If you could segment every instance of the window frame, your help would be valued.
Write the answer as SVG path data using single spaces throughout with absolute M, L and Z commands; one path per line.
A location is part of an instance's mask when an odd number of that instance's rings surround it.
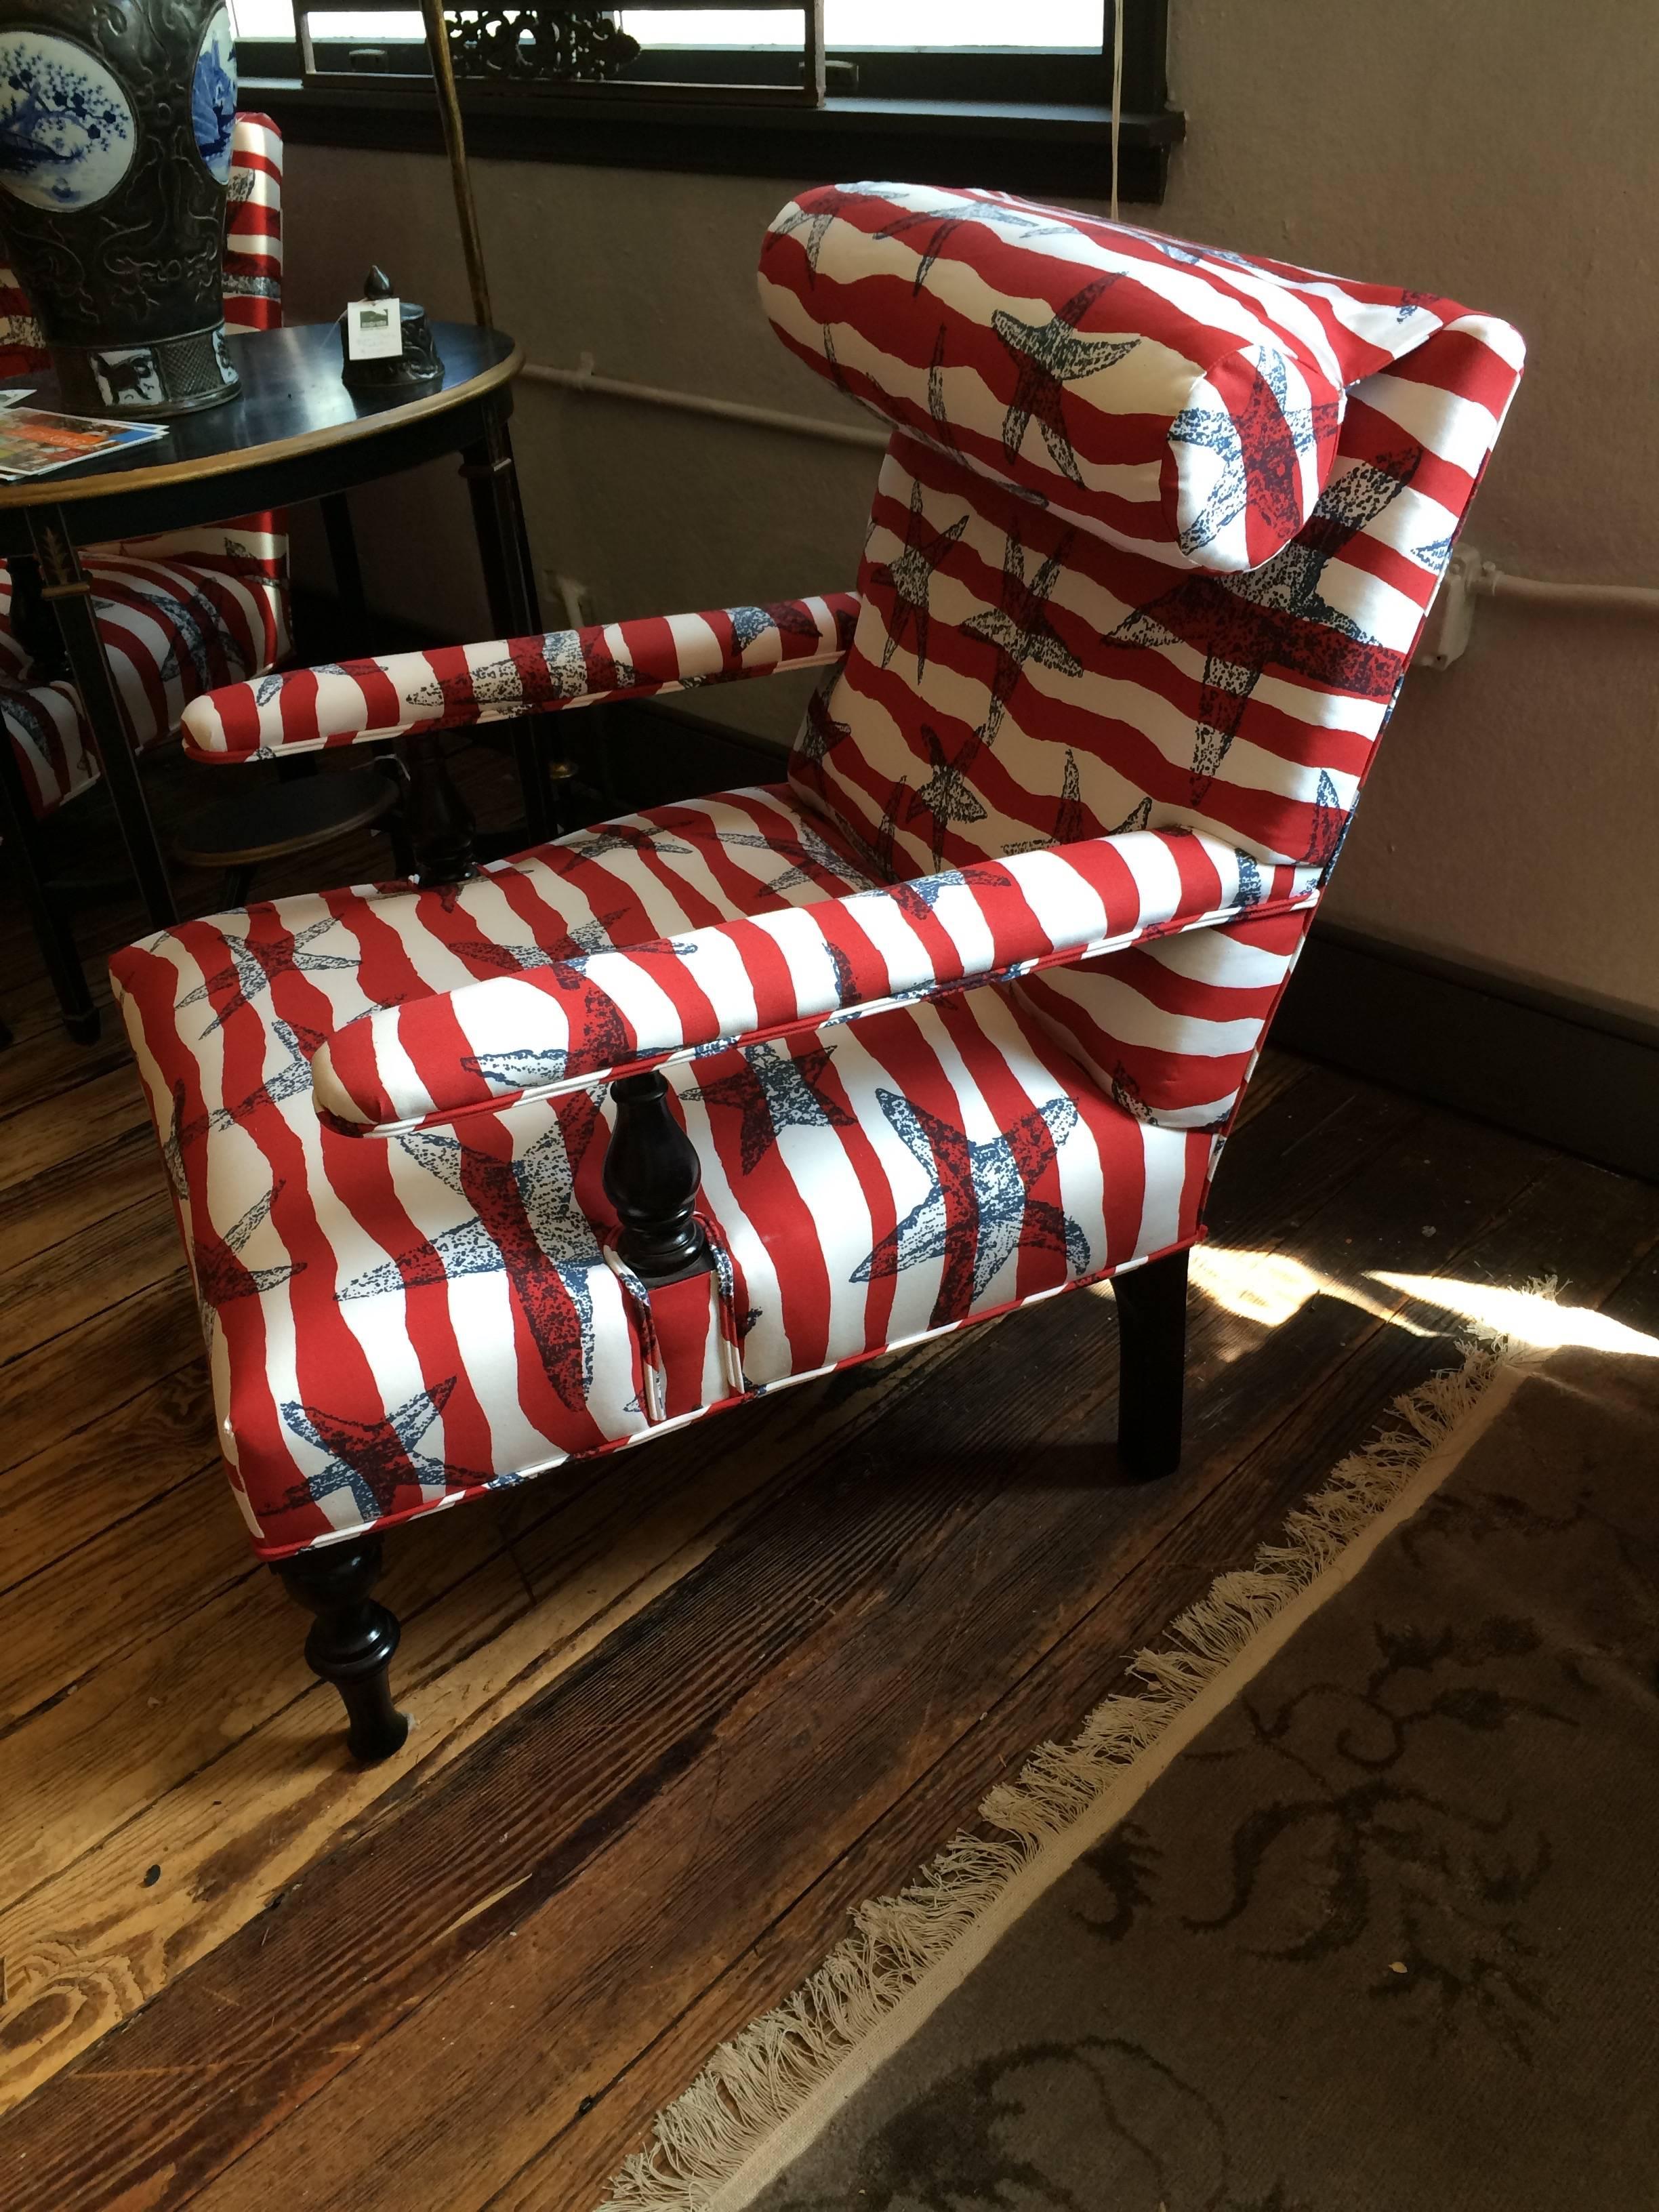
M 477 156 L 781 178 L 902 173 L 916 183 L 961 183 L 1080 198 L 1105 198 L 1110 191 L 1111 5 L 1101 50 L 829 50 L 830 83 L 822 106 L 766 100 L 667 99 L 614 83 L 602 95 L 539 88 L 464 88 L 468 149 Z M 298 41 L 238 40 L 242 105 L 267 111 L 295 142 L 390 150 L 438 150 L 441 143 L 429 76 L 349 70 L 346 53 L 364 40 L 319 46 L 319 55 L 337 52 L 342 75 L 325 86 L 301 82 Z M 1185 136 L 1185 118 L 1169 106 L 1166 74 L 1167 0 L 1123 0 L 1125 44 L 1120 156 L 1120 198 L 1131 204 L 1156 204 L 1163 198 L 1170 149 Z M 685 81 L 730 81 L 734 68 L 754 82 L 785 83 L 799 60 L 792 49 L 651 49 L 653 59 Z

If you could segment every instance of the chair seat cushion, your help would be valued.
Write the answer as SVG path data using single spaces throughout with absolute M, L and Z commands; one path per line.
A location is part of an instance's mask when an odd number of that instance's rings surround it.
M 102 640 L 140 747 L 166 739 L 189 701 L 214 687 L 259 675 L 290 650 L 286 588 L 271 576 L 239 573 L 227 561 L 161 559 L 113 555 L 85 563 L 94 590 Z M 0 563 L 0 709 L 36 816 L 47 815 L 98 778 L 98 763 L 77 689 L 67 677 L 48 684 L 30 684 L 31 658 L 12 629 L 10 572 Z
M 1155 1128 L 1114 1105 L 1007 995 L 993 987 L 768 1046 L 723 1049 L 671 1071 L 680 1113 L 703 1164 L 702 1210 L 722 1262 L 717 1273 L 645 1297 L 609 1249 L 616 1223 L 600 1182 L 611 1106 L 604 1088 L 387 1140 L 336 1134 L 315 1116 L 307 1062 L 325 1033 L 367 1008 L 483 976 L 860 889 L 867 879 L 777 790 L 741 792 L 633 817 L 493 866 L 466 886 L 422 893 L 398 885 L 288 899 L 179 926 L 118 955 L 113 969 L 191 1253 L 225 1455 L 258 1551 L 273 1558 L 364 1525 L 413 1516 L 765 1389 L 1059 1289 L 1192 1237 L 1212 1149 L 1209 1133 Z

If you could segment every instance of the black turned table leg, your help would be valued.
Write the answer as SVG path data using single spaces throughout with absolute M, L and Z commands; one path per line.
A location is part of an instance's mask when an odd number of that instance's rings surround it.
M 319 501 L 337 596 L 344 616 L 360 629 L 367 623 L 368 610 L 358 547 L 347 495 L 342 492 L 325 495 Z M 352 651 L 363 650 L 361 641 Z
M 422 887 L 466 881 L 477 874 L 472 814 L 450 776 L 440 731 L 425 731 L 412 734 L 404 744 L 404 762 L 407 777 L 404 834 L 412 851 L 414 879 Z
M 8 562 L 12 590 L 9 620 L 14 636 L 30 659 L 26 679 L 32 686 L 56 682 L 68 672 L 68 657 L 57 619 L 42 595 L 42 582 L 38 562 L 29 555 L 12 556 Z
M 1120 1346 L 1120 1411 L 1118 1454 L 1121 1465 L 1134 1480 L 1153 1480 L 1176 1472 L 1181 1459 L 1189 1252 L 1186 1248 L 1111 1278 L 1118 1313 Z
M 305 1655 L 314 1674 L 338 1688 L 349 1717 L 348 1745 L 355 1758 L 373 1764 L 392 1755 L 403 1747 L 409 1729 L 408 1718 L 394 1708 L 388 1669 L 400 1638 L 396 1615 L 369 1595 L 383 1566 L 380 1538 L 372 1536 L 326 1546 L 277 1564 L 274 1568 L 292 1598 L 316 1616 L 306 1640 Z
M 618 1110 L 603 1166 L 603 1187 L 623 1225 L 617 1249 L 624 1261 L 647 1285 L 663 1283 L 708 1265 L 706 1239 L 694 1212 L 701 1169 L 696 1151 L 669 1108 L 667 1079 L 657 1070 L 613 1081 L 610 1094 Z
M 142 783 L 135 742 L 100 635 L 90 583 L 83 573 L 62 509 L 32 510 L 28 524 L 42 579 L 42 597 L 55 616 L 94 741 L 122 835 L 150 922 L 158 928 L 177 921 L 178 910 Z
M 394 755 L 389 755 L 376 765 L 395 788 L 398 798 L 397 806 L 377 825 L 386 836 L 391 850 L 392 872 L 399 878 L 414 878 L 416 866 L 410 824 L 410 796 L 411 782 L 406 764 Z
M 52 892 L 41 863 L 39 832 L 9 734 L 0 726 L 0 870 L 9 866 L 22 890 L 38 943 L 71 1039 L 85 1045 L 97 1041 L 100 1020 L 69 924 Z
M 467 483 L 492 620 L 504 636 L 538 635 L 544 628 L 526 531 L 512 447 L 504 415 L 494 417 L 484 438 L 464 447 L 461 473 Z M 574 766 L 562 756 L 551 763 L 543 762 L 538 718 L 520 717 L 509 724 L 531 842 L 541 842 L 561 829 L 550 793 L 555 787 L 562 792 L 574 775 Z

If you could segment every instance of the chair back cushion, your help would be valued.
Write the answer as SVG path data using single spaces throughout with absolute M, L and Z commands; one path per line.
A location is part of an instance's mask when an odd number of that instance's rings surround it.
M 1148 523 L 1136 550 L 1084 510 L 1054 448 L 1087 448 L 1103 422 L 1142 437 L 1146 426 L 1096 404 L 1131 356 L 1039 386 L 967 375 L 925 392 L 930 360 L 956 361 L 963 326 L 949 305 L 994 265 L 1006 299 L 1046 299 L 1059 289 L 1060 230 L 1073 223 L 1091 252 L 1140 258 L 1150 242 L 1103 223 L 995 200 L 1046 234 L 982 237 L 984 196 L 953 195 L 969 212 L 942 213 L 937 196 L 880 186 L 881 237 L 866 196 L 809 195 L 784 211 L 763 255 L 763 288 L 786 341 L 818 366 L 839 363 L 850 389 L 896 420 L 908 410 L 896 362 L 921 356 L 924 433 L 896 430 L 883 465 L 859 579 L 862 605 L 849 658 L 811 707 L 792 758 L 792 781 L 885 876 L 908 878 L 1050 843 L 1127 829 L 1194 830 L 1224 838 L 1244 857 L 1246 898 L 1271 896 L 1274 869 L 1330 866 L 1521 369 L 1522 343 L 1509 325 L 1442 301 L 1306 277 L 1164 243 L 1149 266 L 1184 276 L 1200 264 L 1218 295 L 1294 297 L 1330 339 L 1326 357 L 1372 363 L 1340 391 L 1340 428 L 1306 520 L 1255 565 L 1220 573 Z M 1183 1055 L 1177 1081 L 1158 1066 L 1146 990 L 1123 989 L 1124 955 L 1018 987 L 1093 1071 L 1158 1116 L 1214 1109 L 1237 1085 L 1212 1086 Z M 1025 404 L 1048 432 L 1018 444 L 1018 469 L 974 409 Z M 1289 955 L 1276 939 L 1232 960 L 1237 975 L 1285 977 Z M 872 301 L 890 305 L 895 332 L 878 362 Z M 1133 957 L 1154 993 L 1178 1000 L 1182 982 Z M 902 223 L 891 213 L 911 198 L 929 204 L 927 223 Z M 830 348 L 805 343 L 803 302 Z M 856 239 L 877 281 L 865 295 Z M 1063 496 L 1040 489 L 1043 466 Z M 1121 283 L 1098 299 L 1129 299 Z
M 269 116 L 252 112 L 237 114 L 233 136 L 223 271 L 224 313 L 228 332 L 276 328 L 282 326 L 282 218 L 283 141 L 279 128 Z
M 1073 527 L 1177 567 L 1240 573 L 1267 560 L 1309 520 L 1333 463 L 1348 387 L 1409 352 L 1460 310 L 1452 303 L 1392 288 L 1353 285 L 1285 264 L 1247 259 L 998 194 L 882 185 L 816 189 L 788 204 L 771 227 L 760 259 L 762 299 L 783 342 L 818 372 L 889 420 L 995 482 L 1012 487 Z

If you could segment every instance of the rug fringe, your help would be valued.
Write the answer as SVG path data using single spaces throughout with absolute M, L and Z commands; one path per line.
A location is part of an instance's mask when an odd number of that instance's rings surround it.
M 1320 1490 L 1288 1516 L 1281 1540 L 1260 1547 L 1251 1567 L 1221 1574 L 1204 1597 L 1173 1620 L 1162 1645 L 1137 1653 L 1127 1671 L 1144 1686 L 1109 1697 L 1091 1714 L 1071 1744 L 1041 1744 L 1014 1781 L 995 1786 L 980 1806 L 981 1817 L 1003 1837 L 957 1836 L 899 1895 L 866 1901 L 853 1913 L 854 1930 L 790 1998 L 717 2050 L 697 2080 L 656 2119 L 653 2145 L 627 2160 L 598 2212 L 704 2212 L 711 2198 L 1000 1898 L 1010 1881 L 1156 1743 L 1180 1712 L 1390 1504 L 1522 1349 L 1495 1333 L 1479 1330 L 1459 1369 L 1438 1374 L 1390 1405 L 1401 1422 L 1338 1464 Z M 1553 1296 L 1553 1280 L 1528 1284 L 1533 1295 Z

